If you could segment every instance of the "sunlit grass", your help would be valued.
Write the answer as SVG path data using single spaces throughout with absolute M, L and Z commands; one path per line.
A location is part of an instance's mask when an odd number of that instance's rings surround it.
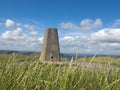
M 120 70 L 118 66 L 118 69 L 113 69 L 109 70 L 109 71 L 104 68 L 101 67 L 94 71 L 95 70 L 90 70 L 83 67 L 84 68 L 77 66 L 72 66 L 72 64 L 60 64 L 40 62 L 39 60 L 39 56 L 34 56 L 14 55 L 0 55 L 0 90 L 120 90 Z M 96 60 L 92 60 L 91 58 L 84 58 L 83 62 L 84 61 L 96 61 L 100 59 L 101 60 L 102 59 L 103 61 L 111 59 L 112 58 L 100 57 L 102 58 L 97 58 L 95 57 Z
M 120 65 L 120 58 L 114 58 L 107 56 L 103 57 L 88 57 L 90 58 L 86 57 L 88 58 L 82 58 L 75 61 L 79 62 L 87 62 L 98 63 L 111 64 Z

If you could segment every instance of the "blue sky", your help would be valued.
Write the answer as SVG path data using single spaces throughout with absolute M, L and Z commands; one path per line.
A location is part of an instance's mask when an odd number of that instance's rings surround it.
M 79 51 L 81 53 L 106 54 L 120 54 L 120 34 L 119 36 L 120 30 L 120 11 L 119 13 L 120 5 L 120 0 L 0 0 L 0 49 L 7 50 L 5 49 L 14 50 L 20 50 L 37 51 L 41 51 L 43 38 L 44 34 L 46 28 L 53 27 L 58 28 L 59 35 L 60 47 L 61 52 L 71 53 L 75 53 L 77 48 Z

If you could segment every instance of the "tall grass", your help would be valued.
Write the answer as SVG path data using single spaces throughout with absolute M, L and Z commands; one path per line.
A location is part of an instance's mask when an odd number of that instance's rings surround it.
M 18 55 L 1 55 L 0 58 L 0 90 L 120 90 L 120 69 L 116 69 L 106 70 L 106 68 L 98 68 L 98 69 L 94 71 L 94 70 L 87 69 L 83 67 L 77 66 L 72 66 L 72 64 L 61 64 L 49 63 L 41 62 L 38 60 L 38 56 L 34 57 L 30 57 Z M 23 60 L 24 58 L 24 61 L 20 61 Z M 108 66 L 109 68 L 109 65 Z

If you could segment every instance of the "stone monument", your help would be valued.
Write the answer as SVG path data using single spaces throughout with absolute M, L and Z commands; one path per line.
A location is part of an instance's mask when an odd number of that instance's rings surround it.
M 60 61 L 60 53 L 59 42 L 58 33 L 56 28 L 48 28 L 45 33 L 43 44 L 42 50 L 40 58 L 40 60 L 44 61 L 43 60 L 57 61 Z

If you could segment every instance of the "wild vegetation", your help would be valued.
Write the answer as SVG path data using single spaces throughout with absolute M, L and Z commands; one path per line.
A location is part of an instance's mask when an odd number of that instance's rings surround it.
M 106 65 L 108 67 L 112 64 L 117 64 L 117 67 L 119 68 L 112 68 L 108 70 L 108 69 L 101 67 L 96 70 L 91 70 L 85 67 L 75 66 L 74 66 L 71 64 L 72 62 L 68 64 L 64 64 L 48 63 L 39 61 L 39 56 L 35 56 L 15 55 L 6 55 L 2 54 L 4 55 L 0 55 L 0 90 L 120 90 L 120 69 L 119 64 L 120 66 L 120 59 L 116 60 L 111 59 L 113 58 L 107 57 L 97 57 L 87 58 L 83 58 L 79 60 L 75 60 L 75 62 L 89 62 L 89 64 L 92 64 L 93 62 L 98 63 L 102 63 Z

